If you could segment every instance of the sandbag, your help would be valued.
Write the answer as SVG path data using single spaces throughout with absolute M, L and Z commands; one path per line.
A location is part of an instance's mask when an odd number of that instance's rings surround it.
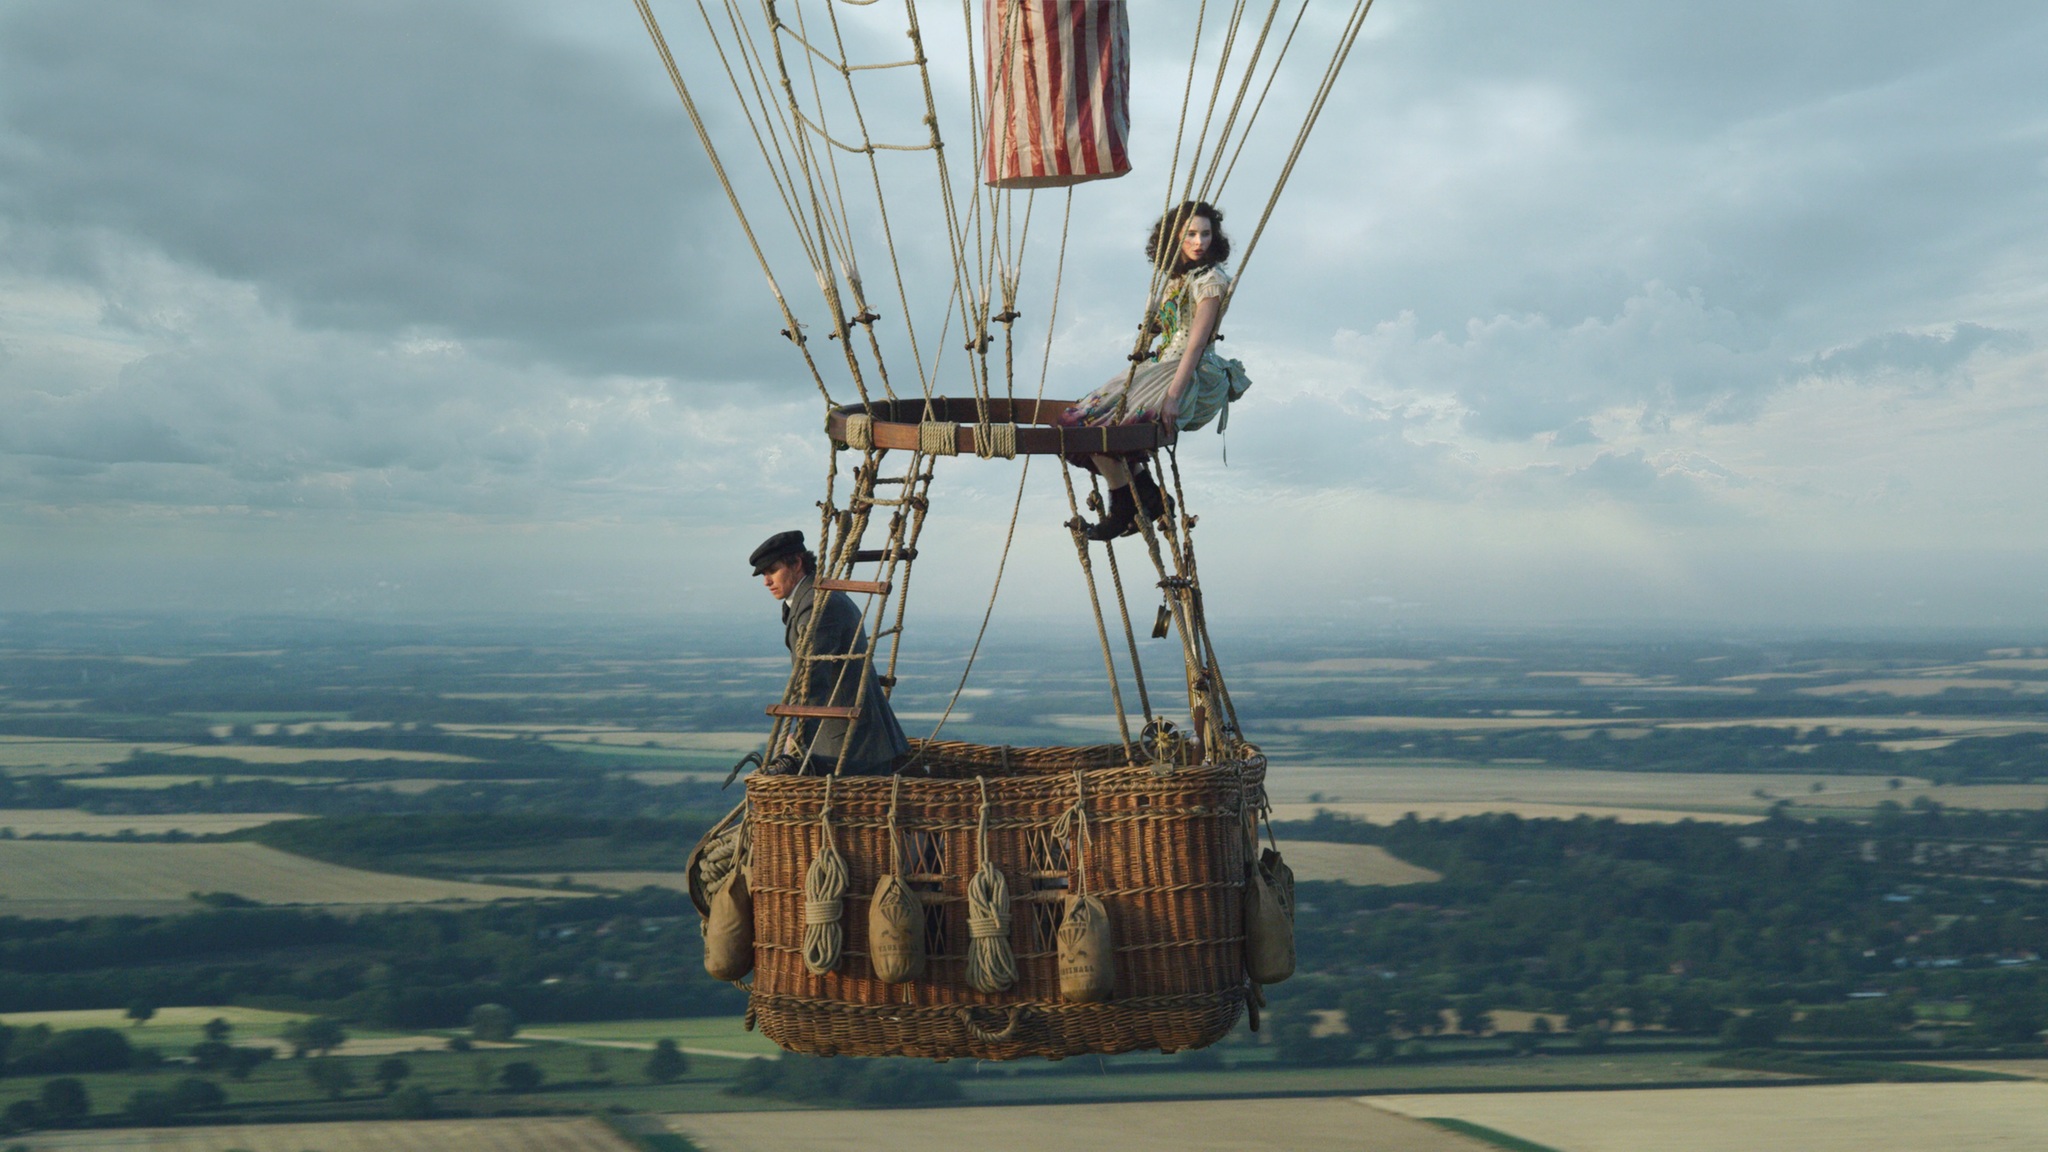
M 738 981 L 752 971 L 755 962 L 753 909 L 746 868 L 733 868 L 724 884 L 711 899 L 710 913 L 704 925 L 704 965 L 708 974 L 721 981 Z
M 881 876 L 870 904 L 868 926 L 868 948 L 871 964 L 878 979 L 891 984 L 902 983 L 922 977 L 927 966 L 924 942 L 925 920 L 921 902 L 916 892 L 896 874 Z
M 1292 976 L 1296 963 L 1292 916 L 1293 873 L 1276 852 L 1268 848 L 1258 861 L 1248 864 L 1243 899 L 1244 959 L 1247 976 L 1257 984 L 1275 984 Z
M 1106 908 L 1100 899 L 1092 896 L 1067 896 L 1064 902 L 1064 918 L 1057 934 L 1058 965 L 1061 994 L 1064 1000 L 1083 1003 L 1105 1002 L 1113 996 L 1115 981 L 1113 936 Z

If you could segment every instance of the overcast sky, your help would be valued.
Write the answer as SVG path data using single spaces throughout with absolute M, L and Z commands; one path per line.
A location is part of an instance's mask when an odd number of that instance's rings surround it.
M 1739 627 L 2048 626 L 2048 9 L 2038 4 L 1497 2 L 1382 0 L 1242 284 L 1223 345 L 1255 380 L 1224 438 L 1203 430 L 1181 452 L 1214 615 L 1322 614 L 1369 624 L 1671 624 Z M 813 524 L 827 459 L 819 400 L 630 3 L 451 0 L 306 3 L 0 0 L 0 610 L 139 609 L 368 613 L 768 611 L 743 558 L 771 530 Z M 1189 44 L 1187 3 L 1134 2 L 1134 174 L 1078 189 L 1046 391 L 1078 396 L 1117 369 L 1144 294 L 1143 230 L 1161 202 Z M 976 614 L 987 595 L 1020 465 L 969 460 L 941 464 L 919 610 Z M 792 304 L 825 351 L 826 316 L 691 5 L 663 2 L 660 11 Z M 921 339 L 956 348 L 938 386 L 963 392 L 956 333 L 937 337 L 948 283 L 930 155 L 885 152 L 882 162 Z M 1013 616 L 1086 611 L 1055 469 L 1032 467 L 1005 594 Z M 1340 12 L 1313 0 L 1305 34 L 1222 201 L 1238 244 L 1247 240 Z M 1040 194 L 1025 255 L 1019 387 L 1036 390 L 1063 200 Z M 924 6 L 956 179 L 970 179 L 957 8 Z M 901 3 L 838 9 L 854 59 L 902 57 Z M 867 114 L 876 140 L 919 140 L 922 105 L 894 73 L 876 73 Z M 863 263 L 872 291 L 887 264 L 870 228 Z

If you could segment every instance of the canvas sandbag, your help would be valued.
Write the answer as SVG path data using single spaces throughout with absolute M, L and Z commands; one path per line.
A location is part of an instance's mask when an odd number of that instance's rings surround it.
M 1105 1002 L 1113 996 L 1115 981 L 1113 936 L 1106 908 L 1101 900 L 1092 896 L 1067 896 L 1064 901 L 1064 918 L 1057 934 L 1058 967 L 1062 999 L 1085 1003 Z
M 896 874 L 881 876 L 870 903 L 868 925 L 868 949 L 871 963 L 878 979 L 893 984 L 916 980 L 924 974 L 926 963 L 924 942 L 925 920 L 921 902 L 916 892 Z
M 704 963 L 708 975 L 723 981 L 736 981 L 744 978 L 754 968 L 754 934 L 753 911 L 747 871 L 743 866 L 732 869 L 725 883 L 712 898 L 709 916 L 705 922 Z
M 1292 916 L 1293 875 L 1276 850 L 1267 849 L 1259 860 L 1249 865 L 1244 894 L 1244 957 L 1247 976 L 1258 984 L 1275 984 L 1292 976 L 1296 963 Z

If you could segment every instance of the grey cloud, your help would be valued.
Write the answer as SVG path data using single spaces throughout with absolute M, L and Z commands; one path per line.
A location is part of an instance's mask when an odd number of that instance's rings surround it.
M 1380 403 L 1353 389 L 1334 397 L 1303 395 L 1272 402 L 1255 402 L 1256 390 L 1238 408 L 1227 436 L 1232 476 L 1311 487 L 1351 487 L 1429 497 L 1454 497 L 1470 491 L 1474 480 L 1468 466 L 1457 460 L 1450 445 L 1429 439 L 1423 429 L 1428 419 L 1397 406 Z M 1205 452 L 1206 430 L 1188 436 L 1195 452 Z
M 2019 352 L 2029 345 L 2023 333 L 1961 322 L 1944 333 L 1885 332 L 1809 359 L 1804 365 L 1816 376 L 1842 378 L 1878 376 L 1915 376 L 1943 382 L 1954 377 L 1971 358 L 1981 351 Z
M 309 323 L 382 333 L 422 326 L 503 344 L 509 352 L 604 370 L 652 371 L 733 356 L 714 335 L 729 311 L 737 245 L 681 118 L 623 75 L 618 61 L 523 25 L 517 7 L 466 0 L 424 5 L 377 0 L 346 4 L 282 5 L 230 0 L 174 5 L 119 0 L 91 6 L 30 2 L 0 8 L 0 120 L 10 145 L 0 152 L 0 203 L 20 231 L 80 229 L 110 232 L 227 278 L 247 281 Z
M 1625 452 L 1603 451 L 1585 465 L 1565 471 L 1553 481 L 1568 490 L 1597 493 L 1608 498 L 1656 511 L 1671 519 L 1687 522 L 1723 520 L 1736 516 L 1735 510 L 1720 496 L 1724 489 L 1743 486 L 1743 481 L 1721 465 L 1696 454 L 1684 454 L 1680 459 L 1654 459 L 1638 448 Z M 1527 475 L 1525 481 L 1543 479 L 1535 475 Z M 1539 491 L 1547 485 L 1538 483 L 1532 487 Z
M 1754 322 L 1709 304 L 1698 292 L 1682 293 L 1651 283 L 1612 316 L 1562 321 L 1542 314 L 1504 315 L 1468 322 L 1461 333 L 1424 331 L 1412 313 L 1365 332 L 1341 334 L 1338 347 L 1358 357 L 1371 378 L 1385 385 L 1418 392 L 1453 395 L 1469 409 L 1463 423 L 1468 431 L 1490 438 L 1519 439 L 1580 425 L 1588 415 L 1616 406 L 1641 407 L 1645 421 L 1703 414 L 1725 418 L 1748 412 L 1781 380 L 1783 357 L 1770 349 L 1770 334 Z
M 1483 434 L 1512 437 L 1563 426 L 1620 397 L 1646 393 L 1655 407 L 1736 417 L 1796 378 L 1798 361 L 1888 330 L 1927 329 L 1973 313 L 1990 276 L 2027 277 L 2048 255 L 2038 222 L 2048 210 L 2048 187 L 2039 178 L 2040 59 L 2048 53 L 2048 15 L 2032 5 L 1990 4 L 1936 19 L 1911 6 L 1832 3 L 1697 8 L 1583 2 L 1531 7 L 1454 3 L 1393 11 L 1379 38 L 1364 44 L 1262 252 L 1233 313 L 1237 327 L 1310 339 L 1337 327 L 1363 331 L 1412 313 L 1418 331 L 1501 344 L 1525 317 L 1562 333 L 1593 317 L 1610 326 L 1640 304 L 1645 283 L 1700 302 L 1728 323 L 1703 348 L 1697 324 L 1672 336 L 1703 354 L 1691 367 L 1655 349 L 1635 361 L 1609 339 L 1612 361 L 1582 367 L 1603 384 L 1560 382 L 1537 355 L 1545 397 L 1517 397 L 1528 388 L 1512 360 L 1457 379 Z M 1301 292 L 1302 284 L 1342 285 L 1341 291 Z
M 1576 447 L 1603 442 L 1593 430 L 1590 419 L 1581 418 L 1557 430 L 1550 439 L 1550 445 L 1555 448 Z

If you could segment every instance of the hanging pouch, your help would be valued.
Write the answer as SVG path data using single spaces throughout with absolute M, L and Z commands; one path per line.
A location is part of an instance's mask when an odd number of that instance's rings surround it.
M 868 924 L 868 951 L 875 975 L 885 983 L 897 984 L 921 978 L 927 965 L 924 944 L 925 920 L 921 902 L 916 892 L 896 874 L 881 876 L 870 904 Z
M 1058 967 L 1062 999 L 1073 1002 L 1094 1003 L 1107 1001 L 1112 997 L 1115 983 L 1113 938 L 1106 908 L 1100 899 L 1092 896 L 1067 896 L 1064 901 L 1064 918 L 1057 934 Z
M 711 901 L 710 913 L 704 928 L 704 965 L 708 974 L 721 981 L 739 981 L 754 968 L 754 922 L 747 870 L 736 866 Z
M 1268 848 L 1259 860 L 1248 865 L 1243 907 L 1245 968 L 1249 978 L 1259 984 L 1275 984 L 1292 976 L 1296 963 L 1292 917 L 1293 874 L 1277 852 Z
M 878 882 L 869 905 L 868 944 L 869 959 L 878 980 L 895 985 L 920 978 L 926 969 L 924 912 L 918 895 L 901 876 L 902 853 L 897 823 L 902 776 L 893 777 L 887 823 L 889 870 Z

